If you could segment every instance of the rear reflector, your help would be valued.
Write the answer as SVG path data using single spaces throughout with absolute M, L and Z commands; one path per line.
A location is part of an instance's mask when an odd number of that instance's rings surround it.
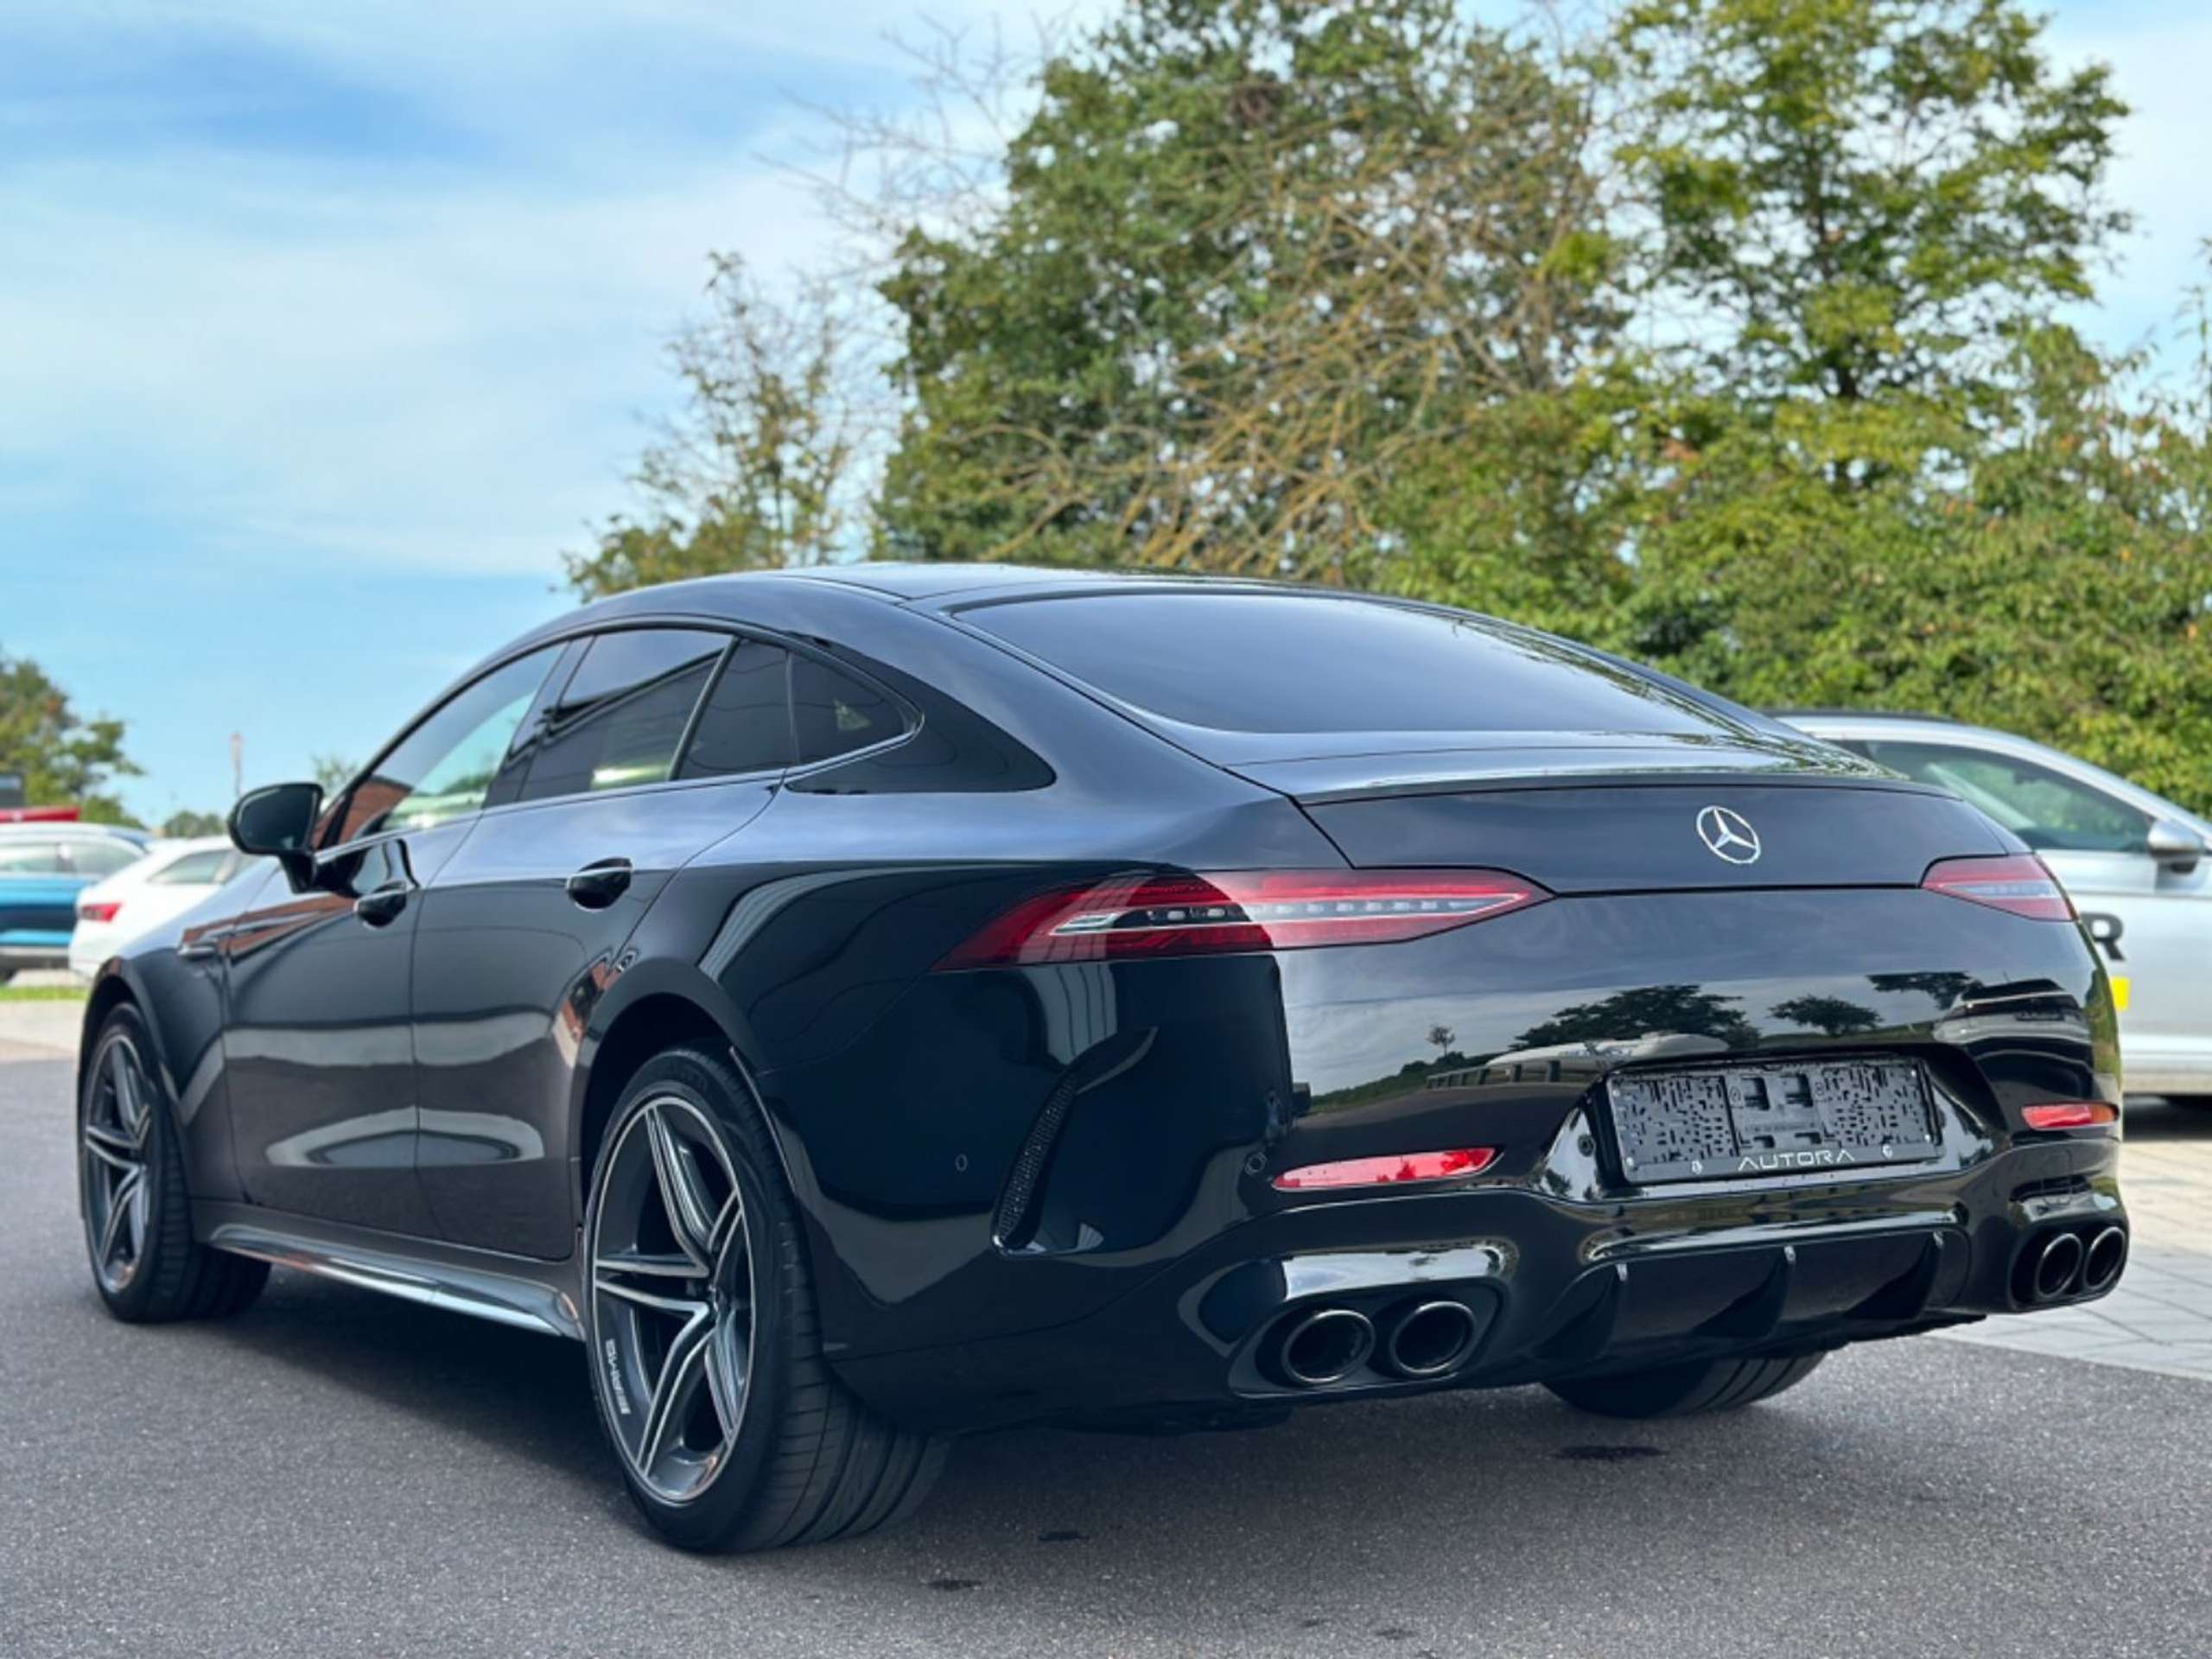
M 1945 859 L 1929 868 L 1921 885 L 1925 889 L 2034 919 L 2069 923 L 2077 918 L 2071 902 L 2047 868 L 2033 855 Z
M 2117 1107 L 2103 1100 L 2040 1103 L 2025 1107 L 2021 1114 L 2024 1123 L 2030 1129 L 2048 1130 L 2084 1128 L 2113 1123 L 2120 1116 Z
M 1278 1173 L 1270 1185 L 1281 1191 L 1302 1191 L 1432 1181 L 1478 1174 L 1495 1161 L 1498 1153 L 1493 1147 L 1473 1147 L 1356 1159 L 1300 1166 Z
M 943 959 L 939 969 L 1277 950 L 1330 945 L 1395 942 L 1444 931 L 1542 902 L 1549 892 L 1516 875 L 1477 870 L 1375 872 L 1219 872 L 1199 875 L 1133 874 L 1041 893 L 1009 909 Z
M 77 907 L 77 915 L 80 920 L 99 924 L 105 924 L 113 920 L 122 906 L 120 901 L 80 902 Z

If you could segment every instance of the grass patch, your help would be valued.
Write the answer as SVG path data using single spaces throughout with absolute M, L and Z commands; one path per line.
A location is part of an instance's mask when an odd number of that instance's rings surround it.
M 68 986 L 0 986 L 0 1004 L 29 1002 L 82 1002 L 87 995 L 86 988 Z

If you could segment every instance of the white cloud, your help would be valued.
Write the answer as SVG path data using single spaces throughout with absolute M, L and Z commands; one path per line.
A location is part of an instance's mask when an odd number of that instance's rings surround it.
M 2202 245 L 2212 233 L 2212 201 L 2203 188 L 2206 157 L 2212 157 L 2212 99 L 2206 96 L 2207 67 L 2212 65 L 2212 18 L 2191 8 L 2127 10 L 2078 3 L 2060 13 L 2050 36 L 2055 57 L 2068 66 L 2099 60 L 2113 67 L 2114 91 L 2134 111 L 2122 125 L 2109 183 L 2112 198 L 2135 215 L 2139 227 L 2119 248 L 2119 269 L 2101 279 L 2103 331 L 2116 343 L 2133 344 L 2146 337 L 2172 344 L 2174 316 L 2188 289 L 2207 277 Z
M 820 254 L 830 233 L 802 188 L 761 154 L 795 155 L 813 119 L 772 88 L 837 100 L 898 97 L 897 55 L 880 36 L 915 16 L 906 0 L 836 0 L 804 8 L 663 0 L 620 9 L 391 0 L 372 14 L 263 0 L 56 10 L 0 30 L 68 67 L 120 35 L 178 53 L 176 78 L 136 95 L 135 118 L 187 136 L 148 146 L 103 143 L 103 92 L 17 102 L 12 122 L 23 145 L 0 180 L 11 254 L 0 266 L 0 340 L 6 342 L 0 450 L 10 473 L 38 478 L 43 505 L 127 491 L 139 509 L 246 550 L 295 546 L 401 565 L 556 573 L 554 554 L 625 499 L 620 474 L 668 392 L 661 344 L 700 292 L 709 249 L 735 249 L 767 273 Z M 407 154 L 408 132 L 316 133 L 315 111 L 286 112 L 302 132 L 210 137 L 198 125 L 253 105 L 251 76 L 206 71 L 209 53 L 259 69 L 274 60 L 311 92 L 324 81 L 405 100 L 396 118 L 435 130 L 428 154 Z M 663 76 L 667 108 L 647 98 Z
M 550 549 L 612 499 L 632 410 L 662 394 L 657 342 L 698 291 L 704 250 L 741 239 L 773 259 L 807 254 L 817 233 L 804 205 L 779 178 L 752 167 L 595 201 L 517 200 L 482 189 L 329 197 L 305 178 L 235 180 L 195 190 L 185 213 L 164 207 L 161 175 L 91 180 L 64 168 L 15 181 L 0 200 L 20 252 L 0 279 L 0 337 L 9 340 L 10 379 L 30 393 L 0 400 L 0 448 L 69 477 L 130 476 L 181 510 L 264 521 L 327 543 L 441 563 L 550 565 Z

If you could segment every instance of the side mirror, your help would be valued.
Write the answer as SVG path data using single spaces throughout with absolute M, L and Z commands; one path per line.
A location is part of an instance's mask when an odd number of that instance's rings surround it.
M 2145 849 L 2158 865 L 2179 874 L 2189 874 L 2210 851 L 2201 836 L 2187 826 L 2171 820 L 2158 820 L 2149 828 Z
M 315 783 L 291 783 L 271 785 L 246 793 L 235 804 L 227 821 L 230 837 L 241 853 L 274 858 L 283 869 L 295 891 L 303 891 L 311 884 L 315 867 L 311 838 L 322 804 L 322 788 Z

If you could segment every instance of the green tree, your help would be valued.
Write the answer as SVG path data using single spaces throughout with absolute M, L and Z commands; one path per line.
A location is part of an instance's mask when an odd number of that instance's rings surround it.
M 1814 1028 L 1830 1037 L 1857 1036 L 1878 1028 L 1883 1021 L 1877 1011 L 1840 997 L 1807 994 L 1774 1005 L 1770 1011 L 1770 1016 Z
M 360 769 L 358 765 L 342 755 L 319 753 L 310 757 L 310 767 L 313 778 L 327 794 L 334 793 L 354 778 Z
M 1637 568 L 1629 601 L 1596 629 L 1613 643 L 1748 702 L 1922 709 L 2020 731 L 2082 753 L 2197 806 L 2212 802 L 2212 662 L 2204 630 L 2212 585 L 2203 409 L 2146 392 L 2143 362 L 2101 355 L 2056 320 L 2061 306 L 2091 295 L 2090 272 L 2125 219 L 2103 202 L 2103 174 L 2123 109 L 2099 67 L 2059 75 L 2046 60 L 2037 21 L 2008 0 L 1647 0 L 1625 12 L 1615 34 L 1633 137 L 1622 152 L 1649 201 L 1653 224 L 1637 257 L 1643 304 L 1697 316 L 1677 374 L 1638 407 L 1643 476 L 1605 509 Z
M 162 837 L 172 839 L 188 839 L 218 836 L 226 833 L 226 822 L 224 817 L 215 813 L 186 809 L 174 812 L 162 823 L 159 832 Z
M 979 227 L 907 235 L 883 291 L 900 315 L 904 351 L 896 372 L 912 404 L 885 480 L 878 548 L 900 556 L 1147 563 L 1373 582 L 1400 547 L 1385 510 L 1401 473 L 1502 427 L 1498 409 L 1532 406 L 1573 383 L 1618 322 L 1605 294 L 1612 246 L 1601 227 L 1602 183 L 1586 170 L 1591 97 L 1569 61 L 1469 22 L 1452 0 L 1137 0 L 1091 37 L 1044 65 L 1039 109 L 1008 149 L 1004 209 Z
M 811 284 L 789 308 L 765 296 L 735 256 L 715 256 L 708 315 L 681 330 L 669 348 L 684 401 L 643 456 L 632 479 L 644 505 L 639 515 L 616 515 L 600 531 L 591 550 L 566 558 L 568 581 L 582 597 L 593 598 L 652 583 L 736 570 L 818 563 L 839 552 L 848 529 L 847 491 L 855 449 L 853 420 L 844 402 L 852 330 L 830 288 Z
M 2123 106 L 2101 66 L 2057 74 L 2042 48 L 2040 21 L 2011 0 L 1637 0 L 1622 13 L 1614 36 L 1635 134 L 1623 153 L 1645 187 L 1657 228 L 1644 272 L 1653 295 L 1696 307 L 1715 380 L 1757 403 L 1806 396 L 1848 402 L 1895 394 L 1972 402 L 2018 329 L 2045 321 L 2054 302 L 2089 297 L 2094 256 L 2127 219 L 2102 201 L 2103 175 Z
M 1656 985 L 1616 993 L 1593 1003 L 1572 1006 L 1523 1033 L 1515 1040 L 1515 1049 L 1536 1049 L 1573 1043 L 1618 1041 L 1645 1035 L 1692 1034 L 1713 1038 L 1738 1049 L 1756 1046 L 1758 1031 L 1736 1005 L 1739 998 L 1706 991 L 1692 984 Z
M 76 804 L 86 820 L 124 823 L 134 822 L 108 787 L 113 779 L 139 772 L 123 751 L 124 722 L 108 718 L 83 719 L 75 712 L 67 694 L 32 660 L 0 652 L 0 769 L 24 775 L 27 798 L 34 804 Z

